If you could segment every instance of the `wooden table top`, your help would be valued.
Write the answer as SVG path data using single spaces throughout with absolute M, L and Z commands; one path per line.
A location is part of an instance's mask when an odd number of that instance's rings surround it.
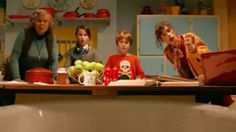
M 101 94 L 105 93 L 109 95 L 116 95 L 120 93 L 131 94 L 139 94 L 170 95 L 192 95 L 196 94 L 200 92 L 218 92 L 224 94 L 236 94 L 236 86 L 213 86 L 215 85 L 209 86 L 105 86 L 101 85 L 91 86 L 82 86 L 78 84 L 64 84 L 66 85 L 58 84 L 39 85 L 37 84 L 11 84 L 4 82 L 0 82 L 0 91 L 14 92 L 17 93 L 51 93 L 72 94 L 78 94 L 82 92 L 80 91 L 85 91 L 90 92 L 94 95 Z

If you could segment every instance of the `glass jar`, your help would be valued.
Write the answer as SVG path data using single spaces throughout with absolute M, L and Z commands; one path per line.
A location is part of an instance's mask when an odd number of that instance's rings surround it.
M 66 84 L 67 77 L 67 73 L 65 68 L 59 68 L 57 72 L 57 84 Z

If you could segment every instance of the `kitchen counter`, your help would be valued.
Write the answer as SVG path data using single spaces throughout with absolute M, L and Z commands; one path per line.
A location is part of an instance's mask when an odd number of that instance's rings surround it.
M 33 84 L 16 84 L 0 83 L 0 92 L 4 92 L 23 93 L 40 93 L 61 94 L 81 94 L 102 95 L 194 95 L 200 93 L 215 93 L 228 94 L 232 94 L 230 95 L 236 94 L 236 86 L 105 86 L 101 85 L 91 86 L 82 86 L 78 84 L 70 84 L 66 85 L 52 84 L 45 85 Z

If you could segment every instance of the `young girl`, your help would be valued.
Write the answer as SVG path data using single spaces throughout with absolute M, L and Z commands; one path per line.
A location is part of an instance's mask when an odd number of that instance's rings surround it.
M 91 32 L 89 27 L 87 26 L 81 25 L 77 27 L 76 30 L 75 34 L 77 41 L 76 47 L 71 48 L 67 53 L 67 57 L 65 62 L 64 67 L 68 67 L 75 64 L 74 63 L 74 62 L 79 59 L 79 60 L 92 62 L 97 60 L 97 57 L 96 50 L 89 46 L 89 41 L 91 38 Z
M 130 48 L 132 44 L 133 40 L 132 35 L 128 32 L 124 31 L 119 33 L 118 33 L 116 37 L 116 44 L 118 48 L 119 52 L 118 54 L 111 55 L 108 59 L 106 66 L 106 68 L 117 68 L 118 70 L 118 79 L 129 79 L 144 78 L 144 72 L 139 62 L 138 58 L 134 55 L 128 53 L 128 51 Z
M 180 76 L 180 77 L 194 79 L 194 78 L 199 80 L 198 81 L 202 82 L 204 81 L 204 77 L 203 72 L 201 65 L 201 59 L 200 54 L 210 52 L 210 51 L 207 46 L 196 34 L 192 33 L 187 33 L 179 35 L 177 33 L 174 29 L 171 24 L 165 21 L 158 23 L 155 27 L 155 33 L 157 41 L 161 41 L 161 44 L 165 44 L 164 53 L 167 58 L 174 66 L 174 67 L 178 72 Z M 195 96 L 196 98 L 196 102 L 204 103 L 208 103 L 211 102 L 212 104 L 216 104 L 224 106 L 229 106 L 233 101 L 231 97 L 232 96 L 221 94 L 222 93 L 216 94 L 218 93 L 212 94 L 204 94 L 200 93 Z

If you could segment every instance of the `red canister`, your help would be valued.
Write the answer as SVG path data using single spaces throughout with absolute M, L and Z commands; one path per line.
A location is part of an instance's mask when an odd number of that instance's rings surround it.
M 51 84 L 53 83 L 52 75 L 52 71 L 49 70 L 45 68 L 37 67 L 38 68 L 33 68 L 26 71 L 25 77 L 25 81 L 30 82 L 28 83 L 41 82 Z

